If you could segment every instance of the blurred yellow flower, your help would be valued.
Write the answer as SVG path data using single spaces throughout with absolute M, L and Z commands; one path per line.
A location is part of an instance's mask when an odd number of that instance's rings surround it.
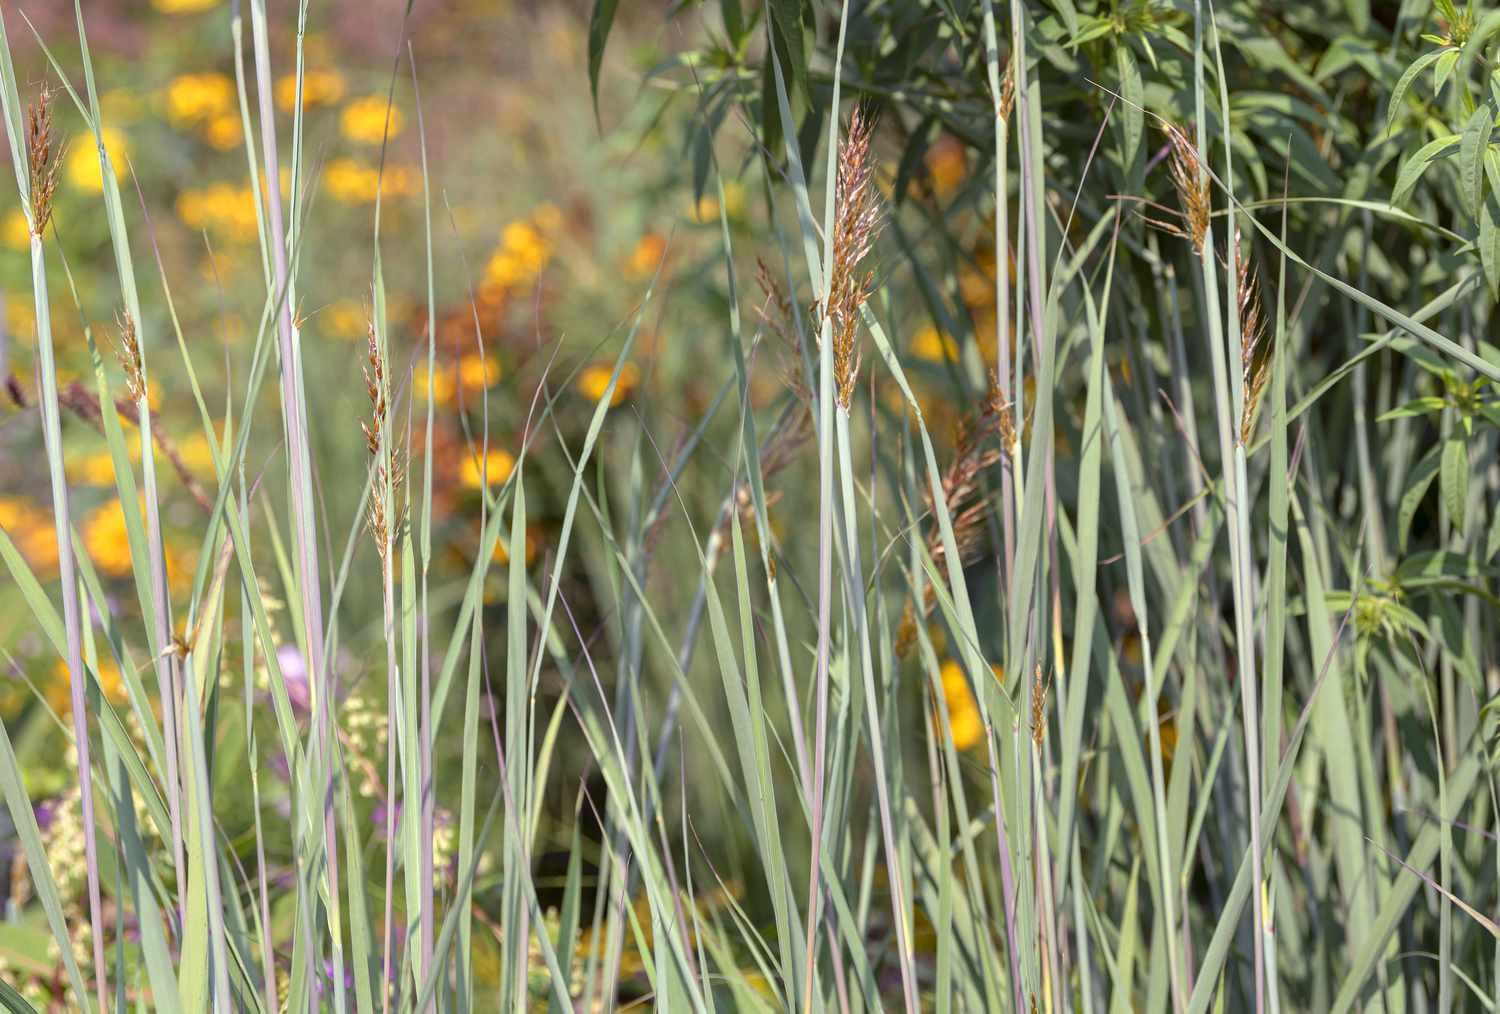
M 614 368 L 614 363 L 596 363 L 588 366 L 580 373 L 577 382 L 577 390 L 591 401 L 596 403 L 604 397 Z M 611 408 L 618 406 L 633 392 L 639 381 L 639 368 L 632 362 L 627 361 L 623 365 L 610 401 Z
M 174 77 L 167 87 L 166 98 L 168 118 L 173 125 L 179 127 L 191 126 L 230 111 L 234 103 L 234 86 L 227 76 L 211 72 L 185 74 Z
M 967 159 L 962 144 L 952 137 L 945 137 L 929 150 L 925 160 L 934 191 L 941 200 L 951 195 L 963 180 L 967 172 Z
M 220 151 L 230 150 L 238 146 L 243 137 L 243 133 L 240 119 L 237 114 L 226 113 L 212 117 L 204 126 L 203 133 L 205 138 L 211 146 Z
M 16 545 L 33 569 L 41 574 L 47 574 L 56 568 L 58 555 L 54 523 L 50 510 L 20 497 L 0 497 L 0 526 Z
M 966 750 L 982 741 L 984 734 L 983 720 L 979 708 L 962 667 L 955 660 L 949 659 L 943 662 L 940 668 L 940 680 L 948 715 L 953 744 L 958 750 Z M 999 665 L 991 665 L 991 671 L 995 678 L 1003 683 L 1003 671 Z
M 126 698 L 125 687 L 119 668 L 112 659 L 100 658 L 97 662 L 97 674 L 100 686 L 108 700 L 116 704 L 123 703 Z M 60 658 L 54 665 L 54 678 L 46 690 L 49 702 L 62 714 L 70 713 L 71 704 L 69 692 L 70 680 L 68 664 Z M 55 689 L 60 686 L 62 692 L 60 696 L 54 697 Z
M 132 560 L 128 539 L 126 523 L 121 503 L 116 498 L 98 508 L 86 519 L 82 528 L 82 538 L 86 551 L 96 567 L 105 575 L 117 577 L 131 574 Z
M 336 336 L 348 338 L 364 338 L 367 328 L 367 316 L 363 307 L 352 299 L 337 300 L 326 308 L 326 319 L 329 331 Z
M 478 391 L 492 386 L 501 378 L 501 366 L 497 359 L 489 356 L 481 356 L 475 352 L 461 358 L 458 368 L 459 382 L 466 391 Z
M 909 351 L 913 357 L 923 362 L 940 363 L 958 358 L 958 345 L 951 336 L 941 333 L 934 326 L 926 325 L 912 339 Z
M 13 296 L 5 296 L 4 301 L 6 328 L 10 335 L 14 336 L 23 344 L 29 344 L 34 335 L 34 308 L 30 299 Z
M 199 428 L 177 443 L 176 448 L 180 461 L 193 473 L 209 476 L 214 475 L 213 450 L 208 439 Z
M 495 563 L 505 565 L 509 563 L 510 556 L 505 536 L 501 536 L 496 543 L 492 558 Z M 537 554 L 537 544 L 530 530 L 525 533 L 525 543 L 524 550 L 525 554 L 524 563 L 529 568 L 533 563 Z
M 359 143 L 380 144 L 387 136 L 394 138 L 400 134 L 404 126 L 404 117 L 400 109 L 389 105 L 385 96 L 369 95 L 352 101 L 345 107 L 341 116 L 341 129 L 346 138 Z
M 29 250 L 30 244 L 30 227 L 25 215 L 19 207 L 12 207 L 5 215 L 0 227 L 6 245 L 17 250 Z
M 716 223 L 718 219 L 719 207 L 717 198 L 706 194 L 697 199 L 690 208 L 690 212 L 695 222 L 704 223 L 712 221 Z
M 377 168 L 352 158 L 345 157 L 333 160 L 324 171 L 324 185 L 333 198 L 347 204 L 372 203 L 382 192 L 386 198 L 409 195 L 416 192 L 420 186 L 420 176 L 409 168 L 386 166 L 383 179 Z
M 514 286 L 528 282 L 537 276 L 550 258 L 551 244 L 531 222 L 519 220 L 507 224 L 502 232 L 501 242 L 486 265 L 485 282 L 499 286 Z
M 81 190 L 92 193 L 103 193 L 103 175 L 97 148 L 91 137 L 85 136 L 69 149 L 66 156 L 65 172 L 71 184 Z M 125 135 L 115 127 L 105 126 L 102 131 L 105 148 L 116 179 L 123 178 L 129 150 Z
M 304 108 L 336 103 L 343 97 L 345 87 L 343 77 L 335 70 L 306 70 L 303 75 L 302 90 L 302 100 Z M 276 98 L 278 106 L 285 112 L 290 112 L 295 108 L 297 82 L 295 74 L 286 74 L 278 80 L 276 86 Z
M 253 195 L 249 187 L 238 187 L 225 182 L 216 182 L 203 187 L 185 190 L 178 197 L 176 208 L 179 217 L 185 225 L 196 230 L 212 229 L 233 240 L 248 241 L 256 236 L 259 229 Z
M 464 486 L 473 489 L 478 489 L 487 481 L 488 485 L 493 486 L 503 483 L 508 477 L 514 466 L 514 457 L 503 449 L 493 448 L 488 451 L 482 463 L 475 455 L 465 454 L 461 461 L 460 478 Z
M 626 267 L 628 274 L 635 278 L 643 278 L 651 275 L 656 271 L 666 250 L 666 241 L 664 236 L 655 232 L 649 232 L 642 236 L 627 258 Z
M 431 397 L 437 404 L 446 405 L 452 402 L 456 389 L 456 385 L 452 370 L 439 363 L 434 365 L 434 373 L 429 377 L 425 362 L 414 371 L 413 382 L 416 397 L 425 399 Z
M 159 12 L 170 14 L 187 14 L 203 12 L 217 6 L 220 0 L 152 0 L 152 6 Z
M 725 215 L 732 220 L 740 217 L 744 208 L 744 190 L 742 185 L 733 181 L 723 183 L 723 194 Z M 706 193 L 694 203 L 690 210 L 695 220 L 700 223 L 709 222 L 717 223 L 719 211 L 719 202 L 715 196 Z
M 958 750 L 966 750 L 980 741 L 984 731 L 979 709 L 962 668 L 956 661 L 949 659 L 942 663 L 940 671 L 941 685 L 946 705 L 953 744 Z
M 99 450 L 83 455 L 65 455 L 65 471 L 71 480 L 89 485 L 104 486 L 113 486 L 115 481 L 113 460 L 108 450 Z

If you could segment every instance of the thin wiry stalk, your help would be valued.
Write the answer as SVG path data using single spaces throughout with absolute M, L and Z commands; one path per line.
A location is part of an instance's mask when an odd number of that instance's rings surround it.
M 383 612 L 383 638 L 386 648 L 387 690 L 387 763 L 385 817 L 386 852 L 384 882 L 384 910 L 382 940 L 382 1010 L 389 1011 L 393 992 L 390 986 L 393 964 L 394 878 L 396 847 L 397 784 L 397 711 L 400 701 L 396 648 L 392 529 L 390 514 L 394 509 L 398 467 L 389 446 L 388 384 L 383 355 L 373 319 L 367 321 L 367 360 L 364 370 L 372 420 L 361 423 L 372 472 L 372 486 L 365 525 L 375 544 L 380 566 Z
M 1007 55 L 1003 68 L 1000 62 L 993 3 L 985 2 L 983 24 L 987 70 L 992 101 L 995 106 L 995 187 L 994 261 L 996 300 L 996 383 L 1002 404 L 1010 404 L 1012 383 L 1009 260 L 1010 254 L 1008 180 L 1008 145 L 1010 121 L 1015 102 L 1017 70 L 1013 52 Z M 1008 597 L 1014 576 L 1016 507 L 1013 500 L 1015 482 L 1011 465 L 1008 460 L 1002 467 L 1000 486 L 1001 499 L 1002 557 L 1001 576 L 1003 593 Z
M 87 885 L 97 1001 L 101 1014 L 109 1009 L 101 901 L 86 688 L 88 677 L 82 654 L 82 621 L 77 568 L 73 550 L 68 487 L 65 476 L 55 362 L 42 229 L 51 218 L 56 156 L 50 146 L 51 117 L 48 92 L 43 91 L 36 106 L 29 109 L 26 148 L 30 166 L 29 225 L 44 444 L 48 460 L 63 609 L 73 729 L 77 760 L 87 868 Z
M 421 858 L 421 883 L 424 898 L 434 899 L 434 867 L 433 846 L 436 789 L 432 769 L 432 747 L 430 617 L 428 605 L 428 572 L 431 558 L 432 498 L 433 479 L 432 468 L 435 399 L 428 397 L 424 433 L 422 504 L 418 545 L 420 556 L 421 713 L 419 717 L 419 754 L 423 765 L 421 774 L 422 798 L 420 839 L 423 846 Z M 407 53 L 412 75 L 413 103 L 416 111 L 421 154 L 428 317 L 427 322 L 427 376 L 435 375 L 436 303 L 431 224 L 431 204 L 425 127 L 413 49 L 408 41 Z M 434 955 L 435 903 L 423 907 L 420 926 L 423 967 L 431 969 Z
M 285 220 L 283 209 L 265 0 L 252 0 L 252 26 L 263 155 L 281 369 L 281 396 L 285 437 L 289 456 L 289 487 L 295 540 L 297 573 L 307 642 L 305 663 L 315 702 L 317 797 L 303 802 L 320 808 L 322 860 L 337 968 L 343 965 L 338 926 L 339 864 L 333 815 L 331 713 L 334 700 L 331 673 L 325 665 L 325 642 L 316 530 L 313 517 L 313 494 L 306 404 L 302 386 L 300 339 L 293 322 L 294 288 L 288 262 Z M 304 949 L 309 982 L 317 973 L 319 946 L 308 940 Z M 342 1003 L 343 977 L 333 977 Z
M 807 946 L 801 1007 L 805 1014 L 811 1014 L 816 983 L 818 927 L 823 899 L 821 880 L 830 660 L 832 632 L 834 513 L 834 423 L 835 379 L 831 315 L 825 313 L 821 322 L 817 361 L 817 437 L 819 460 L 818 578 L 814 734 L 812 764 L 813 781 L 810 820 L 810 862 L 807 915 L 804 939 Z M 815 291 L 831 306 L 834 251 L 832 246 L 834 217 L 837 213 L 834 163 L 837 154 L 842 61 L 848 25 L 849 1 L 842 0 L 830 116 L 822 278 L 814 278 Z M 815 253 L 809 253 L 809 268 L 816 277 Z M 768 37 L 774 63 L 774 41 Z M 785 100 L 777 93 L 785 115 Z M 816 250 L 815 244 L 809 239 L 809 250 Z M 779 62 L 775 67 L 780 84 Z
M 1258 1014 L 1265 1009 L 1266 939 L 1262 886 L 1264 882 L 1261 801 L 1260 726 L 1254 661 L 1253 622 L 1248 553 L 1248 504 L 1244 502 L 1244 447 L 1236 447 L 1233 403 L 1227 366 L 1225 326 L 1219 303 L 1211 224 L 1204 221 L 1201 234 L 1196 231 L 1195 210 L 1206 196 L 1185 206 L 1199 256 L 1213 384 L 1220 454 L 1222 460 L 1225 510 L 1230 534 L 1230 551 L 1237 654 L 1237 681 L 1240 688 L 1247 777 L 1252 884 L 1252 933 L 1255 1009 Z M 1195 0 L 1194 75 L 1196 135 L 1192 156 L 1183 156 L 1197 172 L 1187 179 L 1191 196 L 1195 184 L 1205 194 L 1210 181 L 1205 163 L 1207 148 L 1206 90 L 1203 65 L 1208 40 L 1202 0 Z M 1225 137 L 1225 152 L 1229 151 L 1229 138 Z

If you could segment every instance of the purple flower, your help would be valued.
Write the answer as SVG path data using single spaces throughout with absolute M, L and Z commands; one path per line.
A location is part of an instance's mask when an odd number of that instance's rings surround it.
M 277 651 L 277 658 L 286 691 L 293 706 L 297 711 L 305 713 L 309 710 L 310 700 L 310 689 L 307 669 L 303 655 L 294 644 L 282 644 Z
M 48 800 L 35 804 L 34 809 L 34 814 L 39 830 L 44 833 L 48 830 L 56 814 L 57 804 L 56 800 Z
M 386 824 L 388 813 L 388 802 L 383 800 L 377 803 L 372 813 L 372 820 L 375 825 L 377 836 L 384 841 L 386 831 Z M 399 827 L 402 813 L 402 804 L 398 801 L 395 805 L 395 819 L 397 827 Z

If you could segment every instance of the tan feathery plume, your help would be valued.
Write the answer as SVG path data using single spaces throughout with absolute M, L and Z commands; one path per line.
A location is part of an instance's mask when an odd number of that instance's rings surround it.
M 382 449 L 388 438 L 388 430 L 385 424 L 387 406 L 384 358 L 380 349 L 373 320 L 367 322 L 367 361 L 364 370 L 368 396 L 372 407 L 371 422 L 361 424 L 368 452 L 375 461 L 375 472 L 366 519 L 366 526 L 374 539 L 381 558 L 386 559 L 394 523 L 399 521 L 400 511 L 396 505 L 404 474 L 395 450 L 391 449 L 388 468 Z M 393 518 L 387 513 L 387 498 L 392 506 Z
M 131 400 L 139 402 L 146 397 L 147 391 L 142 356 L 134 320 L 127 310 L 117 314 L 117 336 L 115 346 L 116 357 L 125 375 L 127 392 Z
M 1006 62 L 1001 71 L 1001 91 L 996 111 L 997 118 L 1003 124 L 1007 124 L 1013 109 L 1016 89 L 1016 70 L 1014 64 L 1014 54 L 1010 52 L 1007 56 Z
M 51 217 L 58 173 L 62 158 L 62 145 L 54 147 L 52 133 L 51 90 L 45 84 L 40 91 L 36 105 L 28 104 L 28 118 L 26 128 L 26 143 L 28 156 L 29 184 L 32 215 L 31 229 L 34 235 L 42 235 Z
M 872 289 L 873 272 L 860 273 L 860 267 L 872 248 L 881 223 L 881 208 L 873 176 L 874 164 L 870 156 L 870 146 L 872 122 L 863 110 L 856 107 L 839 153 L 836 183 L 836 209 L 833 238 L 833 261 L 830 287 L 826 305 L 826 314 L 832 325 L 835 385 L 838 404 L 846 413 L 849 409 L 860 363 L 857 337 L 860 310 Z
M 1244 399 L 1240 430 L 1241 444 L 1248 445 L 1253 432 L 1258 404 L 1268 377 L 1273 350 L 1267 340 L 1257 275 L 1252 269 L 1249 256 L 1242 253 L 1238 260 L 1237 277 L 1238 314 L 1241 332 L 1241 362 Z M 1239 242 L 1239 236 L 1236 230 L 1236 248 Z
M 1041 663 L 1036 662 L 1034 669 L 1031 704 L 1032 731 L 1033 741 L 1036 747 L 1040 748 L 1045 738 L 1047 723 L 1046 713 L 1047 687 L 1043 680 Z
M 984 525 L 993 505 L 983 494 L 980 483 L 981 474 L 1000 460 L 1001 454 L 991 437 L 999 437 L 1003 442 L 1010 415 L 992 382 L 991 390 L 982 401 L 980 411 L 962 418 L 955 429 L 955 457 L 942 476 L 942 491 L 961 565 L 968 565 L 978 558 L 984 544 Z M 937 565 L 947 557 L 932 496 L 929 490 L 923 495 L 930 521 L 926 541 L 928 554 Z M 898 656 L 905 657 L 915 639 L 917 614 L 909 601 L 899 624 L 895 645 Z M 935 603 L 935 590 L 923 580 L 922 616 L 929 614 Z
M 796 311 L 790 298 L 762 259 L 757 258 L 756 280 L 765 298 L 757 313 L 768 330 L 779 339 L 782 379 L 797 400 L 810 412 L 812 397 L 806 381 L 793 315 Z
M 1202 253 L 1211 213 L 1210 185 L 1202 172 L 1202 165 L 1196 148 L 1179 127 L 1169 123 L 1164 126 L 1171 150 L 1169 165 L 1174 186 L 1177 190 L 1185 227 L 1177 231 L 1192 243 L 1196 252 Z

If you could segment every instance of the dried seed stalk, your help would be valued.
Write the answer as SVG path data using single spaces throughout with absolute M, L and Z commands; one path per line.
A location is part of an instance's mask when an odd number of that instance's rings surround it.
M 860 273 L 859 268 L 871 250 L 881 223 L 881 210 L 873 176 L 874 165 L 870 157 L 871 121 L 861 109 L 856 108 L 840 151 L 837 170 L 832 274 L 826 309 L 832 332 L 836 397 L 839 405 L 845 412 L 849 410 L 860 363 L 857 336 L 860 310 L 870 293 L 873 283 L 873 272 Z
M 1258 404 L 1268 377 L 1273 349 L 1267 340 L 1260 295 L 1258 275 L 1252 270 L 1249 256 L 1241 255 L 1238 262 L 1237 290 L 1239 317 L 1241 328 L 1241 360 L 1244 400 L 1240 429 L 1240 440 L 1243 445 L 1248 445 L 1254 428 Z
M 1211 214 L 1210 185 L 1204 174 L 1197 150 L 1182 130 L 1173 124 L 1166 124 L 1164 129 L 1168 137 L 1171 153 L 1169 163 L 1173 184 L 1177 191 L 1185 225 L 1179 233 L 1189 239 L 1197 253 L 1202 254 Z
M 130 399 L 138 403 L 147 397 L 147 391 L 142 356 L 135 323 L 127 310 L 117 315 L 116 321 L 118 330 L 115 346 L 116 357 L 125 375 L 126 381 L 126 389 Z
M 1047 687 L 1043 680 L 1041 663 L 1035 663 L 1034 671 L 1031 702 L 1032 735 L 1035 746 L 1040 749 L 1045 738 L 1047 722 L 1046 715 Z
M 28 156 L 32 235 L 41 236 L 51 218 L 59 168 L 62 160 L 62 145 L 54 147 L 52 132 L 51 90 L 45 84 L 40 91 L 36 105 L 28 104 L 28 116 L 26 128 L 26 144 Z
M 388 439 L 385 362 L 379 346 L 373 320 L 367 323 L 367 361 L 364 370 L 368 396 L 372 406 L 371 421 L 361 423 L 368 451 L 375 463 L 374 480 L 366 516 L 366 527 L 373 537 L 382 560 L 386 558 L 391 542 L 391 533 L 400 519 L 400 510 L 397 506 L 400 487 L 404 478 L 404 470 L 394 448 L 388 455 L 382 452 Z
M 1007 124 L 1014 107 L 1015 93 L 1016 69 L 1014 65 L 1014 53 L 1007 55 L 1006 62 L 1001 72 L 1001 90 L 996 111 L 997 118 L 1002 125 Z
M 984 496 L 980 484 L 981 475 L 1000 460 L 1002 453 L 992 438 L 997 437 L 1004 443 L 1008 426 L 1013 436 L 1006 446 L 1012 446 L 1014 438 L 1009 409 L 1002 401 L 992 379 L 992 386 L 978 413 L 965 416 L 957 425 L 955 436 L 955 456 L 942 477 L 942 491 L 961 565 L 967 565 L 975 561 L 983 549 L 986 520 L 992 508 L 991 501 Z M 928 515 L 933 518 L 928 528 L 925 547 L 936 565 L 947 557 L 930 491 L 924 494 Z M 898 655 L 905 657 L 915 640 L 917 613 L 909 601 L 898 628 L 895 647 Z M 924 581 L 921 614 L 925 619 L 935 605 L 935 590 Z

